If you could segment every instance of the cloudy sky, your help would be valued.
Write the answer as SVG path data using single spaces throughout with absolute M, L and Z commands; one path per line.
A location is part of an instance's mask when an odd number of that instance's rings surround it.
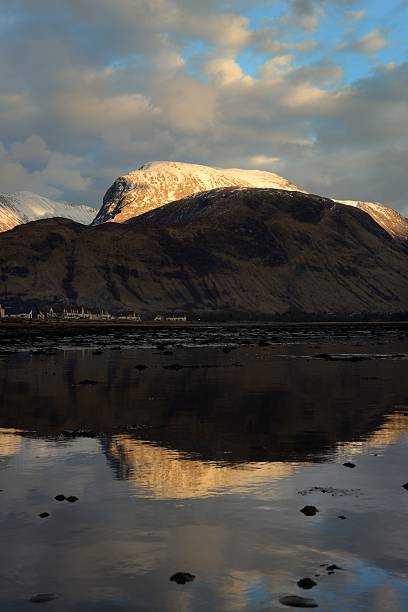
M 104 192 L 116 177 L 149 161 L 169 159 L 229 167 L 260 168 L 280 173 L 307 190 L 335 197 L 387 202 L 408 214 L 408 58 L 407 54 L 408 0 L 163 0 L 8 0 L 0 5 L 0 191 L 29 190 L 52 197 L 99 205 Z

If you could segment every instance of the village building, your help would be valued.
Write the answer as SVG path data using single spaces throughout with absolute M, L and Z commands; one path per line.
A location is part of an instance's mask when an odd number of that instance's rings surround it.
M 187 320 L 187 316 L 184 314 L 172 314 L 166 316 L 165 320 L 169 322 L 186 322 Z
M 0 319 L 6 317 L 6 311 L 4 307 L 0 304 Z
M 142 318 L 141 315 L 134 312 L 132 313 L 127 314 L 123 314 L 116 316 L 117 320 L 121 320 L 138 322 L 142 322 Z
M 33 318 L 39 320 L 45 320 L 46 317 L 43 311 L 36 305 L 33 312 Z
M 67 320 L 110 320 L 113 316 L 108 312 L 103 310 L 99 313 L 92 313 L 89 309 L 81 308 L 76 308 L 68 309 L 64 308 L 62 315 L 62 319 Z
M 13 319 L 21 319 L 32 320 L 33 318 L 33 310 L 31 310 L 27 313 L 11 314 L 8 316 Z
M 106 310 L 106 312 L 102 310 L 100 314 L 96 317 L 99 318 L 101 320 L 108 320 L 112 319 L 112 315 L 108 312 Z

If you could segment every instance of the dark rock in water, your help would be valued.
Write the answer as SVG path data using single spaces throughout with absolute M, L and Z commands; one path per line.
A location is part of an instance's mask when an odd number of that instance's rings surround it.
M 404 489 L 408 491 L 408 482 L 403 485 L 402 486 Z
M 58 599 L 59 595 L 54 593 L 44 593 L 42 594 L 38 594 L 30 598 L 30 602 L 33 603 L 44 603 Z
M 341 515 L 337 517 L 341 520 L 346 520 L 347 517 L 343 515 Z
M 167 350 L 163 352 L 163 355 L 168 356 L 175 354 L 172 352 L 174 351 Z
M 225 354 L 230 353 L 232 350 L 232 348 L 228 347 L 224 347 L 222 350 Z
M 313 580 L 310 578 L 303 578 L 297 582 L 297 585 L 301 588 L 307 590 L 312 589 L 317 583 Z
M 316 486 L 318 487 L 313 487 L 309 489 L 298 491 L 298 494 L 303 496 L 314 493 L 318 493 L 329 494 L 334 497 L 338 496 L 361 495 L 361 489 L 341 489 L 330 487 L 322 487 Z
M 69 503 L 73 503 L 77 501 L 78 501 L 79 498 L 75 496 L 71 495 L 73 496 L 68 496 L 66 499 Z
M 308 505 L 306 506 L 300 510 L 305 516 L 315 516 L 319 511 L 316 507 L 311 505 Z
M 57 494 L 59 495 L 56 495 L 54 499 L 55 499 L 55 500 L 60 502 L 65 500 L 66 499 L 65 495 L 61 494 Z
M 342 570 L 342 568 L 334 564 L 327 566 L 326 570 L 329 572 L 333 572 L 333 574 L 335 570 Z
M 291 596 L 284 596 L 279 599 L 280 603 L 287 606 L 301 608 L 317 608 L 318 604 L 314 600 L 310 598 L 306 598 L 295 596 L 289 595 Z
M 353 463 L 351 462 L 347 462 L 342 465 L 345 467 L 350 468 L 354 468 L 357 466 Z
M 317 354 L 312 357 L 316 359 L 332 360 L 333 358 L 330 354 L 326 353 L 320 353 L 322 354 Z
M 87 379 L 85 379 L 80 381 L 76 384 L 81 385 L 97 385 L 98 383 L 98 381 Z
M 188 572 L 177 572 L 170 577 L 170 581 L 174 581 L 175 583 L 183 585 L 189 582 L 191 582 L 195 579 L 195 575 L 192 574 Z
M 86 438 L 95 438 L 99 436 L 99 433 L 94 431 L 81 429 L 76 429 L 74 430 L 65 430 L 60 433 L 61 436 L 69 438 L 75 438 L 79 437 Z
M 146 370 L 148 367 L 147 365 L 142 364 L 134 366 L 134 369 L 136 369 L 140 371 Z
M 51 515 L 47 512 L 43 512 L 39 514 L 39 517 L 44 518 L 46 518 L 50 516 Z

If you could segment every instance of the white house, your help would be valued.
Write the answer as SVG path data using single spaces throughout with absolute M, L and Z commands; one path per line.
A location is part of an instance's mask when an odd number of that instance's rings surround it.
M 168 315 L 165 320 L 171 322 L 186 322 L 187 320 L 187 315 L 175 314 L 173 315 Z
M 125 315 L 121 315 L 117 316 L 117 320 L 123 320 L 139 322 L 143 321 L 141 315 L 134 312 L 134 313 L 127 314 Z

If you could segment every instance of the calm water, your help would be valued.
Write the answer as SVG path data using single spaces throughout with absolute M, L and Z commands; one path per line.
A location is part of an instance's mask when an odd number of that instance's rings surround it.
M 333 337 L 316 333 L 272 340 L 270 346 L 259 346 L 253 332 L 237 331 L 215 342 L 208 330 L 181 342 L 175 333 L 161 334 L 162 350 L 152 349 L 152 337 L 129 341 L 129 336 L 83 341 L 80 349 L 70 339 L 50 344 L 41 338 L 30 352 L 22 341 L 4 348 L 0 364 L 0 612 L 31 610 L 30 598 L 37 593 L 58 593 L 59 599 L 38 606 L 53 611 L 157 610 L 164 612 L 290 610 L 278 602 L 281 596 L 290 594 L 314 598 L 323 612 L 351 610 L 405 612 L 408 608 L 408 492 L 401 487 L 408 479 L 408 345 L 404 329 L 379 335 L 361 330 L 355 335 L 349 332 Z M 191 571 L 196 580 L 183 586 L 168 580 L 176 571 Z M 317 585 L 307 592 L 297 585 L 299 578 L 313 578 Z M 299 511 L 307 504 L 319 508 L 317 516 L 306 517 Z M 55 501 L 56 494 L 78 496 L 76 503 Z M 310 357 L 322 352 L 337 356 L 335 361 Z M 323 564 L 335 564 L 343 568 L 329 575 Z M 356 362 L 349 359 L 350 353 L 373 357 Z M 355 462 L 355 470 L 343 467 L 345 461 Z

